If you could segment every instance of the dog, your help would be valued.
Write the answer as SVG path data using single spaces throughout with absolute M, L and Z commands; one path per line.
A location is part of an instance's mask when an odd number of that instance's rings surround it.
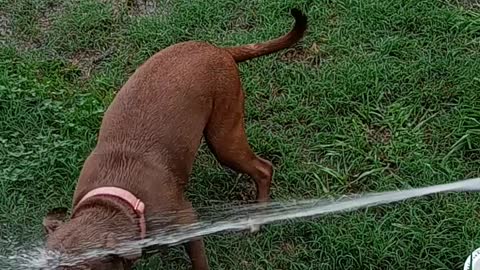
M 120 90 L 104 115 L 98 137 L 96 146 L 84 163 L 74 192 L 72 213 L 69 219 L 66 208 L 58 208 L 49 212 L 43 220 L 43 225 L 47 235 L 46 249 L 73 256 L 92 247 L 115 248 L 122 239 L 142 239 L 157 226 L 189 224 L 196 222 L 196 215 L 190 202 L 183 196 L 197 151 L 203 137 L 211 151 L 222 165 L 250 176 L 256 184 L 258 202 L 268 202 L 273 170 L 272 162 L 257 156 L 249 146 L 244 128 L 244 98 L 237 63 L 276 52 L 292 46 L 302 38 L 307 28 L 307 17 L 297 9 L 292 9 L 291 13 L 295 20 L 294 28 L 285 35 L 266 42 L 235 47 L 221 48 L 205 43 L 192 41 L 175 44 L 158 52 L 139 67 Z M 129 256 L 112 255 L 83 262 L 77 266 L 60 266 L 61 269 L 131 269 L 133 263 L 141 257 L 141 251 Z M 209 269 L 203 241 L 200 237 L 185 244 L 194 270 Z M 162 224 L 152 223 L 152 217 L 160 217 L 167 213 L 183 213 Z

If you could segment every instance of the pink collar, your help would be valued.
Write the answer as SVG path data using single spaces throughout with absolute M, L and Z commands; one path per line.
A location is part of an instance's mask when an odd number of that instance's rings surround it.
M 145 213 L 144 215 L 145 209 L 145 204 L 139 199 L 134 195 L 128 191 L 121 188 L 115 187 L 101 187 L 92 190 L 85 195 L 79 202 L 76 207 L 77 208 L 81 203 L 90 198 L 97 196 L 101 196 L 103 195 L 116 197 L 122 200 L 130 205 L 138 216 L 139 219 L 140 233 L 142 239 L 146 238 L 146 228 Z

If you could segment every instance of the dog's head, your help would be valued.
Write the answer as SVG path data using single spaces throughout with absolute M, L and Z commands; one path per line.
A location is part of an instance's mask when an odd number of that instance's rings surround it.
M 92 251 L 96 249 L 114 249 L 118 244 L 118 240 L 133 237 L 139 233 L 134 230 L 128 230 L 129 226 L 120 229 L 115 216 L 108 213 L 97 213 L 93 212 L 68 220 L 67 212 L 67 208 L 56 208 L 49 212 L 43 221 L 44 230 L 47 235 L 46 246 L 47 250 L 57 252 L 61 254 L 66 254 L 70 257 L 80 256 L 86 252 Z M 116 255 L 108 255 L 86 260 L 74 266 L 59 266 L 54 269 L 63 270 L 126 270 L 131 269 L 132 260 Z M 140 254 L 135 254 L 131 257 L 139 257 Z

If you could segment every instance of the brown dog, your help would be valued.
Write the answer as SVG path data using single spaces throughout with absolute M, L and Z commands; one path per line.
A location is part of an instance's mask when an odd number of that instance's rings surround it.
M 48 214 L 43 223 L 48 236 L 47 249 L 72 254 L 83 251 L 93 246 L 111 248 L 118 244 L 119 239 L 136 239 L 144 237 L 147 230 L 151 231 L 155 224 L 150 219 L 181 210 L 183 214 L 160 226 L 194 223 L 197 219 L 191 205 L 184 197 L 184 190 L 187 184 L 197 150 L 204 134 L 209 147 L 220 163 L 242 173 L 248 174 L 256 183 L 258 201 L 267 201 L 273 172 L 271 163 L 255 155 L 250 148 L 244 130 L 244 97 L 237 67 L 237 63 L 287 48 L 301 39 L 306 29 L 307 23 L 306 17 L 295 8 L 292 13 L 296 21 L 293 30 L 284 36 L 264 43 L 228 48 L 219 48 L 202 42 L 187 42 L 176 44 L 157 53 L 138 68 L 122 88 L 104 115 L 96 147 L 85 162 L 79 178 L 73 200 L 73 211 L 70 220 L 66 223 L 66 209 L 58 209 Z M 63 267 L 67 269 L 130 269 L 135 258 L 124 258 L 117 255 L 84 263 L 78 267 Z M 194 270 L 209 269 L 202 239 L 198 239 L 186 244 Z

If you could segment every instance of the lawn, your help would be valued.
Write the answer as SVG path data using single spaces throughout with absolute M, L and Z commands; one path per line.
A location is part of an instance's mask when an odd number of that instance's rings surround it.
M 29 242 L 43 238 L 41 220 L 51 207 L 70 206 L 72 193 L 83 161 L 94 146 L 103 112 L 136 67 L 156 52 L 174 43 L 189 40 L 204 40 L 223 47 L 261 41 L 282 35 L 293 24 L 288 9 L 297 6 L 307 13 L 310 23 L 307 35 L 295 48 L 240 64 L 240 68 L 246 95 L 247 132 L 252 146 L 258 154 L 273 161 L 276 171 L 272 193 L 273 200 L 310 198 L 425 186 L 480 176 L 480 7 L 470 0 L 449 1 L 445 0 L 235 0 L 150 0 L 140 6 L 136 1 L 90 0 L 0 0 L 0 239 L 0 254 L 8 253 L 8 239 Z M 206 237 L 206 246 L 212 269 L 460 269 L 469 253 L 480 246 L 480 196 L 473 194 L 449 194 L 293 223 L 266 226 L 259 234 L 229 234 Z M 223 169 L 203 146 L 191 178 L 189 196 L 196 206 L 253 199 L 253 185 L 248 178 Z M 139 262 L 137 269 L 188 269 L 189 261 L 180 246 L 163 252 L 162 256 Z

